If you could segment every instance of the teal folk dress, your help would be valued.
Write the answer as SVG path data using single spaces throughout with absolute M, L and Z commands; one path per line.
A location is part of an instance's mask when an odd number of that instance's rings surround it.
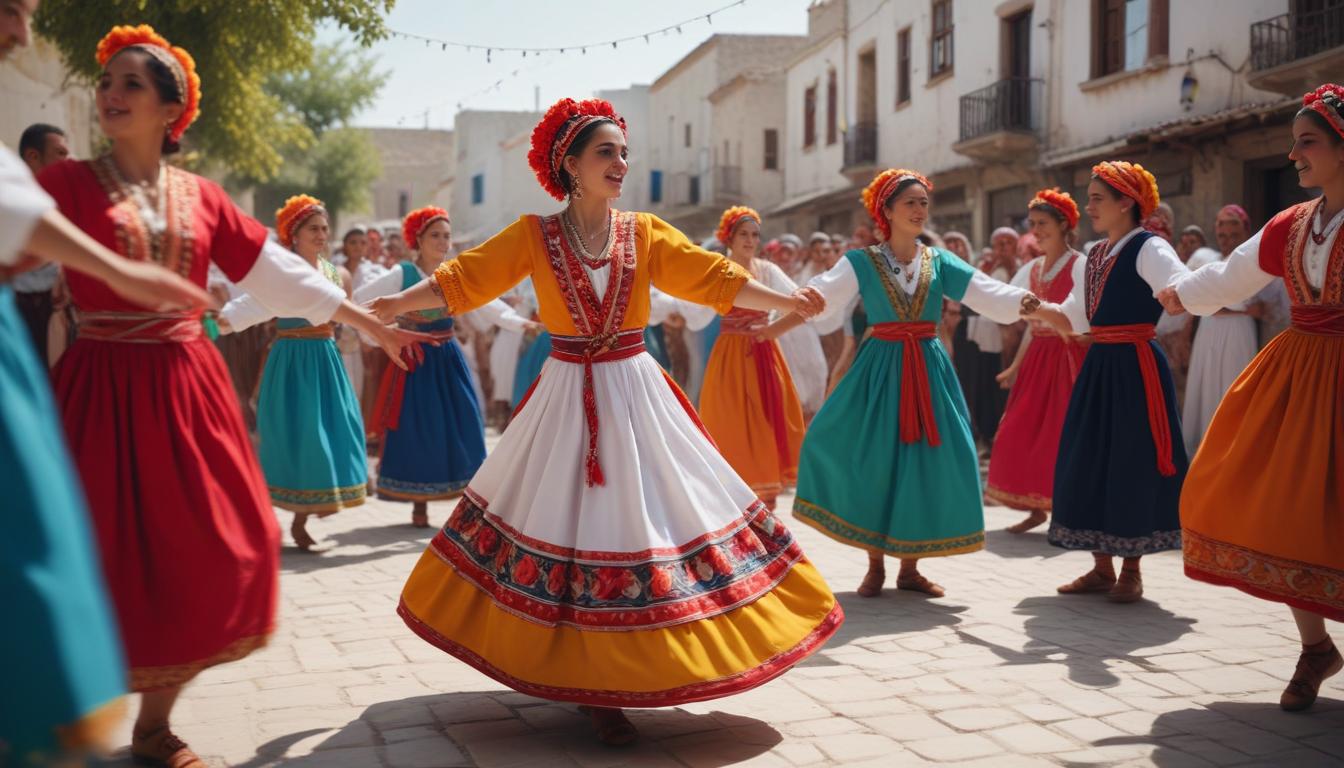
M 1013 322 L 1026 292 L 980 273 L 950 252 L 924 246 L 910 279 L 902 280 L 884 246 L 850 251 L 836 267 L 811 282 L 826 298 L 828 308 L 845 307 L 856 292 L 860 295 L 871 327 L 852 366 L 811 422 L 802 448 L 794 516 L 843 543 L 904 558 L 943 556 L 980 550 L 984 543 L 984 523 L 978 459 L 966 403 L 950 358 L 935 334 L 945 298 L 963 303 L 998 322 Z
M 332 325 L 313 326 L 300 318 L 280 318 L 277 322 L 277 336 L 266 361 L 259 392 L 257 421 L 260 461 L 274 506 L 299 513 L 325 515 L 364 503 L 368 478 L 364 428 L 360 407 L 333 337 Z M 323 259 L 318 264 L 324 275 L 340 286 L 341 280 L 334 266 Z

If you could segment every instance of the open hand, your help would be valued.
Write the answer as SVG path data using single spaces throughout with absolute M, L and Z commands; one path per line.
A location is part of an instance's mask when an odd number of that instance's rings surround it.
M 805 318 L 814 317 L 824 311 L 826 304 L 825 299 L 819 290 L 811 286 L 805 286 L 794 291 L 792 295 L 796 305 L 794 311 Z
M 439 346 L 441 342 L 431 335 L 386 325 L 382 325 L 372 334 L 376 341 L 393 363 L 404 370 L 411 371 L 425 359 L 421 344 L 428 344 L 432 346 Z
M 1017 371 L 1017 366 L 1013 365 L 997 374 L 995 378 L 1002 389 L 1011 389 L 1015 382 Z
M 1167 313 L 1171 315 L 1178 315 L 1187 312 L 1174 286 L 1170 286 L 1158 292 L 1157 299 L 1163 306 Z
M 394 294 L 389 296 L 379 297 L 364 303 L 363 306 L 376 316 L 380 322 L 386 325 L 392 323 L 401 312 L 399 308 L 400 302 L 400 294 Z

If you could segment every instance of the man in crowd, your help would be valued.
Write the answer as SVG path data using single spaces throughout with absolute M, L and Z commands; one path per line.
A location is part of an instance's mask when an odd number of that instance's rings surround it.
M 49 365 L 48 344 L 48 330 L 55 307 L 60 279 L 59 266 L 53 262 L 46 262 L 39 267 L 15 276 L 12 283 L 18 309 L 26 325 L 34 347 L 43 363 Z M 59 127 L 42 123 L 29 126 L 22 134 L 19 145 L 19 154 L 35 176 L 46 167 L 69 157 L 70 152 L 65 132 Z

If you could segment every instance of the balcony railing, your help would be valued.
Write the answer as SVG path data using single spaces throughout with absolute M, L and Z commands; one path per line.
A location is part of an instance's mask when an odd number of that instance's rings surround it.
M 1312 56 L 1335 47 L 1344 46 L 1344 1 L 1320 10 L 1303 13 L 1288 13 L 1252 24 L 1250 28 L 1252 71 L 1263 71 Z
M 719 196 L 739 196 L 743 193 L 742 180 L 742 169 L 738 166 L 715 166 L 715 184 L 714 193 Z
M 876 121 L 861 121 L 849 126 L 845 136 L 844 155 L 844 166 L 849 167 L 871 165 L 877 163 L 878 134 Z
M 964 95 L 960 99 L 960 141 L 967 141 L 998 132 L 1035 132 L 1039 126 L 1039 111 L 1040 97 L 1043 81 L 1029 78 L 1007 78 L 991 85 Z

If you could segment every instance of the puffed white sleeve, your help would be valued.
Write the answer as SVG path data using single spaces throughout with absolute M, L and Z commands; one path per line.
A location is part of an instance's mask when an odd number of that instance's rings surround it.
M 262 305 L 287 317 L 300 317 L 314 325 L 319 325 L 329 321 L 346 298 L 343 288 L 333 283 L 318 270 L 297 255 L 268 240 L 263 246 L 257 259 L 245 276 L 238 282 L 238 286 Z
M 219 317 L 227 322 L 232 332 L 240 332 L 276 316 L 274 312 L 264 305 L 255 297 L 250 294 L 244 293 L 228 301 L 219 312 Z
M 373 279 L 369 280 L 355 290 L 353 300 L 360 304 L 399 292 L 403 283 L 403 271 L 400 267 L 386 270 Z
M 28 168 L 21 159 L 6 147 L 0 146 L 0 265 L 11 265 L 17 263 L 37 224 L 46 213 L 56 207 L 54 200 L 37 184 Z
M 496 326 L 502 329 L 521 333 L 526 330 L 529 321 L 501 299 L 495 299 L 481 307 L 466 314 L 463 318 L 468 319 L 477 330 L 485 330 L 492 326 Z
M 1031 272 L 1038 259 L 1032 259 L 1016 271 L 1010 282 L 1011 285 L 1028 290 L 1031 288 Z
M 808 322 L 825 325 L 827 320 L 833 320 L 835 315 L 844 311 L 858 295 L 860 288 L 854 267 L 847 257 L 842 257 L 832 268 L 810 280 L 808 285 L 819 291 L 825 300 L 825 307 L 822 312 L 809 319 Z
M 1260 266 L 1259 251 L 1264 228 L 1240 245 L 1224 260 L 1208 264 L 1194 271 L 1181 276 L 1175 285 L 1177 294 L 1188 311 L 1197 315 L 1210 315 L 1225 307 L 1233 307 L 1251 297 L 1275 280 L 1276 276 L 1264 271 Z
M 1182 276 L 1190 272 L 1173 248 L 1166 240 L 1159 237 L 1150 237 L 1142 246 L 1136 260 L 1136 269 L 1140 277 L 1151 287 L 1154 298 L 1161 290 L 1172 285 Z
M 999 280 L 978 270 L 971 273 L 971 277 L 961 301 L 982 316 L 990 319 L 999 324 L 1011 324 L 1021 319 L 1021 306 L 1022 298 L 1030 293 L 1028 290 Z

